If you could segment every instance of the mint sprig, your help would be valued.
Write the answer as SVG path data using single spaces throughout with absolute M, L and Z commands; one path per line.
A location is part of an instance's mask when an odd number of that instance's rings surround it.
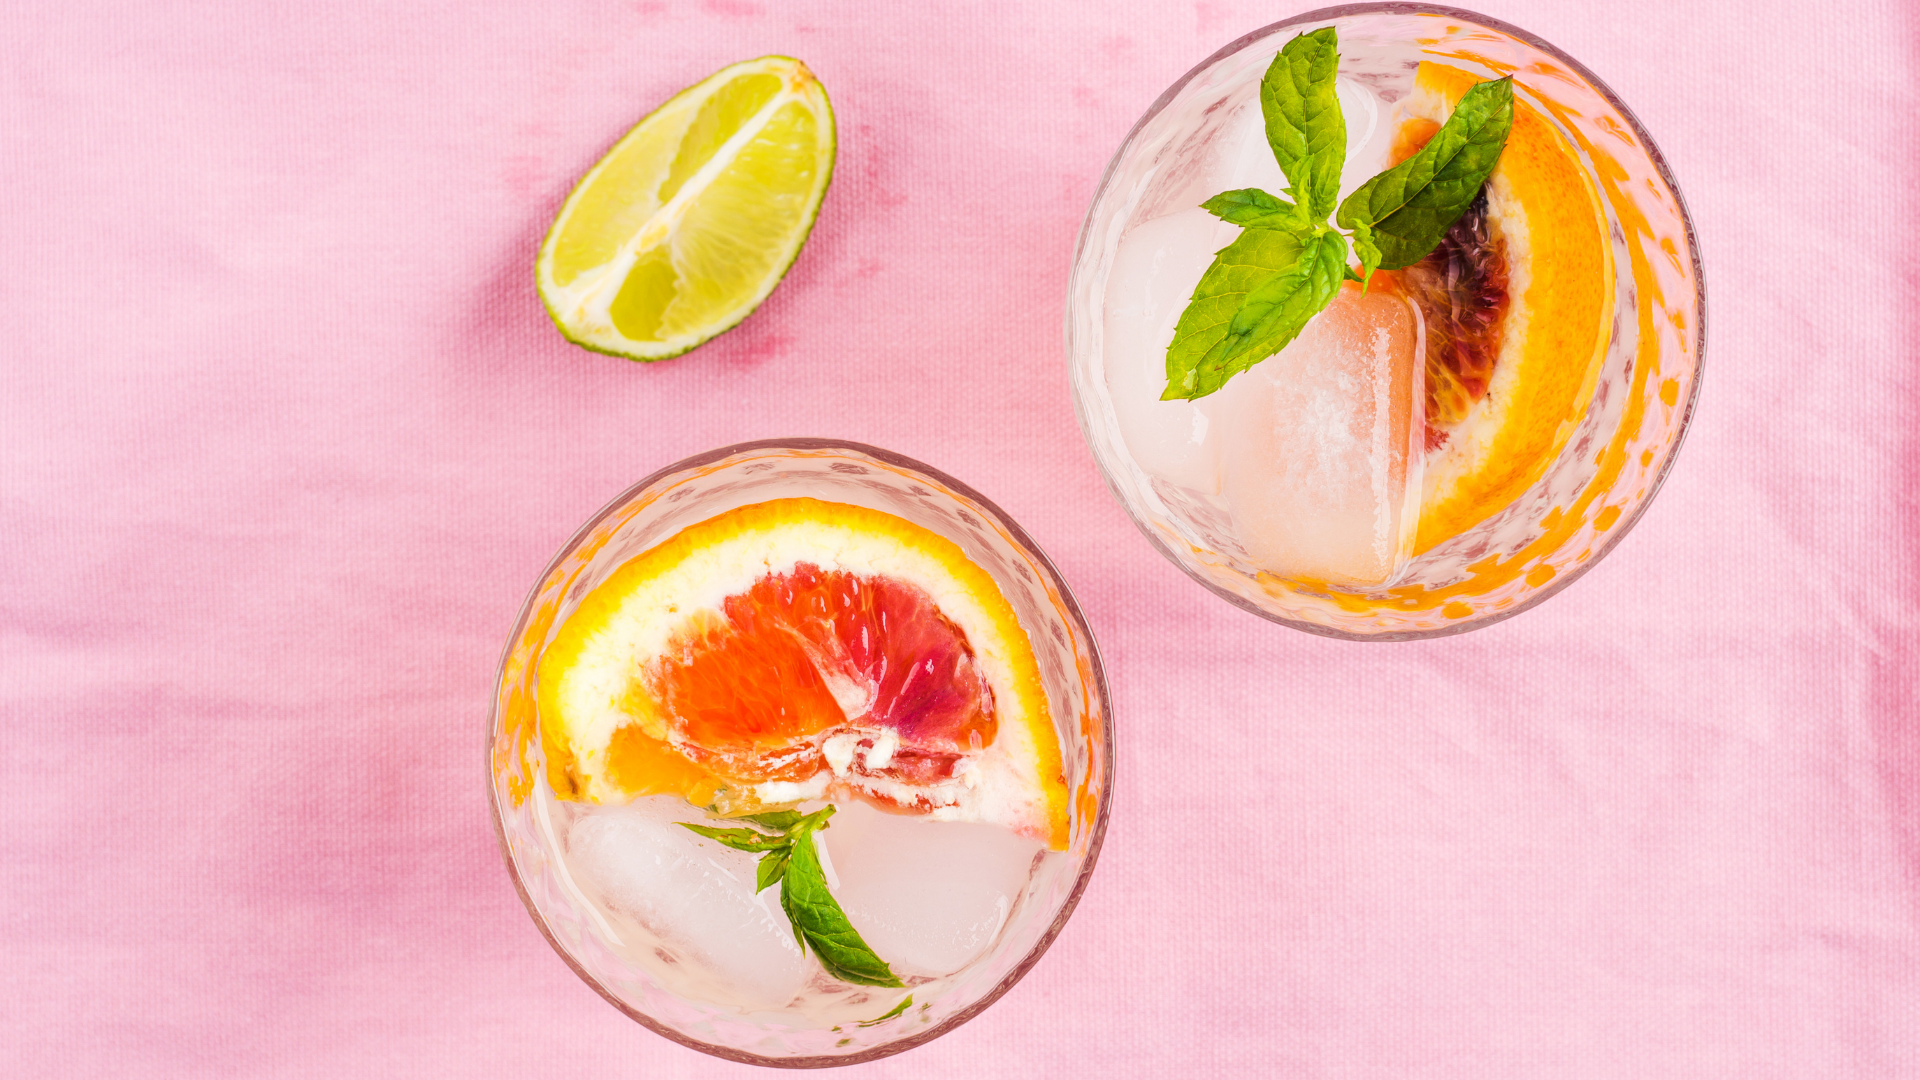
M 781 887 L 781 903 L 803 952 L 811 951 L 830 975 L 850 983 L 897 988 L 905 985 L 862 939 L 830 892 L 813 834 L 827 827 L 827 821 L 836 811 L 831 805 L 806 816 L 793 811 L 778 811 L 741 818 L 772 833 L 749 828 L 721 828 L 681 822 L 684 828 L 737 850 L 763 854 L 756 871 L 756 893 L 778 883 Z
M 1334 27 L 1297 35 L 1281 49 L 1262 79 L 1260 99 L 1268 142 L 1287 181 L 1290 201 L 1253 187 L 1224 192 L 1202 203 L 1203 208 L 1244 231 L 1219 252 L 1197 285 L 1167 350 L 1165 399 L 1198 399 L 1218 390 L 1235 375 L 1283 349 L 1335 298 L 1343 280 L 1368 281 L 1376 268 L 1399 269 L 1426 257 L 1471 203 L 1497 163 L 1510 130 L 1513 111 L 1511 77 L 1475 85 L 1424 149 L 1358 188 L 1336 207 L 1341 232 L 1331 226 L 1346 155 L 1346 129 L 1335 91 L 1339 57 Z M 1349 243 L 1362 268 L 1357 272 L 1348 266 Z

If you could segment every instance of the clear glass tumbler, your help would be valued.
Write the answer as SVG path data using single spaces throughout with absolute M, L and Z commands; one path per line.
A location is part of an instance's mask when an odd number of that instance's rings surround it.
M 489 787 L 496 826 L 511 876 L 537 925 L 566 962 L 612 1005 L 664 1037 L 724 1058 L 757 1064 L 796 1067 L 839 1066 L 886 1056 L 935 1038 L 985 1009 L 1037 962 L 1075 907 L 1100 851 L 1110 800 L 1112 731 L 1103 669 L 1085 619 L 1056 570 L 1021 528 L 977 492 L 935 470 L 890 452 L 851 443 L 794 439 L 738 444 L 683 460 L 632 486 L 582 527 L 554 558 L 524 606 L 504 651 L 488 738 Z M 571 805 L 557 800 L 546 778 L 537 694 L 541 654 L 579 602 L 620 565 L 690 525 L 742 505 L 798 495 L 857 505 L 904 517 L 955 542 L 992 577 L 1012 605 L 1034 648 L 1060 746 L 1071 806 L 1068 850 L 1041 854 L 991 947 L 959 972 L 913 985 L 913 1007 L 877 1024 L 814 1025 L 677 996 L 649 971 L 609 948 L 604 925 L 569 874 L 564 848 Z M 847 987 L 848 1004 L 859 1005 L 864 988 Z
M 1077 410 L 1086 439 L 1110 487 L 1154 547 L 1204 586 L 1245 610 L 1313 633 L 1353 639 L 1408 639 L 1458 633 L 1512 616 L 1564 588 L 1611 549 L 1641 516 L 1671 465 L 1695 402 L 1704 340 L 1704 296 L 1698 248 L 1679 192 L 1654 142 L 1618 97 L 1573 57 L 1518 28 L 1467 11 L 1379 2 L 1322 9 L 1265 27 L 1226 46 L 1170 87 L 1137 123 L 1107 168 L 1081 231 L 1069 286 L 1065 337 Z M 1519 96 L 1541 111 L 1573 145 L 1599 193 L 1613 250 L 1614 325 L 1587 412 L 1543 476 L 1503 511 L 1414 557 L 1386 586 L 1350 588 L 1283 577 L 1254 564 L 1224 503 L 1149 474 L 1128 451 L 1110 394 L 1104 320 L 1111 272 L 1123 237 L 1135 226 L 1208 199 L 1206 174 L 1236 119 L 1259 109 L 1258 86 L 1273 56 L 1294 35 L 1328 25 L 1337 27 L 1343 76 L 1361 80 L 1384 102 L 1406 95 L 1421 60 L 1437 60 L 1489 78 L 1513 73 Z

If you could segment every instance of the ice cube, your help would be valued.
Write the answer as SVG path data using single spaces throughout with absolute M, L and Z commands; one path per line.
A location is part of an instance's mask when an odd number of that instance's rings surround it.
M 1166 387 L 1165 356 L 1178 320 L 1217 250 L 1229 244 L 1238 230 L 1196 207 L 1137 225 L 1123 235 L 1109 276 L 1105 305 L 1104 352 L 1107 385 L 1123 442 L 1140 469 L 1169 483 L 1213 496 L 1221 490 L 1216 455 L 1209 442 L 1210 408 L 1203 402 L 1159 400 Z
M 673 796 L 638 799 L 629 805 L 594 808 L 574 822 L 567 837 L 568 865 L 586 893 L 617 915 L 633 919 L 662 942 L 674 956 L 676 967 L 696 969 L 707 977 L 697 983 L 717 983 L 721 994 L 744 1008 L 775 1008 L 792 1000 L 816 970 L 815 962 L 801 953 L 780 904 L 778 887 L 755 893 L 756 856 L 727 848 L 680 827 L 679 822 L 706 823 L 706 815 Z
M 1257 564 L 1279 575 L 1369 586 L 1390 581 L 1408 556 L 1417 519 L 1419 457 L 1411 445 L 1422 426 L 1422 396 L 1415 391 L 1422 369 L 1416 364 L 1419 330 L 1412 304 L 1383 288 L 1364 294 L 1352 283 L 1287 348 L 1233 378 L 1214 397 L 1222 459 L 1222 488 L 1237 535 Z
M 866 943 L 899 974 L 936 976 L 953 973 L 977 957 L 992 943 L 1029 878 L 1039 843 L 995 826 L 974 823 L 934 822 L 918 817 L 884 813 L 860 803 L 842 803 L 823 834 L 839 881 L 835 896 Z

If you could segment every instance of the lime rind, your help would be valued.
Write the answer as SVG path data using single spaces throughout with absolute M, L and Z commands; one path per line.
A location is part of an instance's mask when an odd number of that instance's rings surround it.
M 676 357 L 737 326 L 763 303 L 791 268 L 811 232 L 832 177 L 837 147 L 835 118 L 824 88 L 800 60 L 782 56 L 768 56 L 730 66 L 680 92 L 645 117 L 617 141 L 574 186 L 542 243 L 536 266 L 537 287 L 545 310 L 567 340 L 590 351 L 648 362 Z M 797 192 L 766 191 L 767 202 L 799 195 L 803 200 L 779 243 L 756 245 L 754 235 L 731 238 L 765 254 L 765 267 L 751 288 L 718 315 L 655 339 L 636 339 L 622 332 L 610 310 L 640 257 L 674 242 L 676 223 L 752 144 L 782 111 L 797 104 L 814 123 L 813 183 Z M 563 244 L 575 239 L 568 228 L 609 169 L 640 142 L 670 134 L 675 151 L 703 104 L 736 80 L 764 74 L 778 75 L 782 87 L 695 172 L 666 204 L 653 205 L 638 226 L 631 225 L 635 215 L 627 205 L 601 216 L 626 223 L 612 260 L 577 272 L 563 287 L 555 278 L 554 266 Z M 671 153 L 659 163 L 661 180 L 675 158 Z M 664 210 L 675 220 L 658 221 Z M 695 288 L 708 283 L 693 279 Z

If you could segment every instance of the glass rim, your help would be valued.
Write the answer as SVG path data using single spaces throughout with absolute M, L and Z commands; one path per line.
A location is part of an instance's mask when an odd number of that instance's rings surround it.
M 1211 53 L 1164 90 L 1132 126 L 1104 170 L 1090 200 L 1076 241 L 1063 320 L 1076 415 L 1090 451 L 1095 447 L 1093 421 L 1072 372 L 1074 303 L 1072 289 L 1092 236 L 1095 216 L 1116 172 L 1146 126 L 1167 108 L 1194 79 L 1216 64 L 1254 43 L 1296 26 L 1370 14 L 1429 15 L 1458 20 L 1503 34 L 1564 63 L 1618 113 L 1672 198 L 1685 234 L 1693 290 L 1693 372 L 1687 399 L 1679 408 L 1676 434 L 1659 467 L 1635 505 L 1594 545 L 1593 556 L 1570 567 L 1508 608 L 1445 625 L 1423 629 L 1365 633 L 1278 615 L 1231 591 L 1187 564 L 1138 514 L 1096 452 L 1095 463 L 1107 488 L 1152 547 L 1197 583 L 1234 606 L 1266 620 L 1320 636 L 1343 640 L 1388 642 L 1449 637 L 1482 629 L 1526 612 L 1571 585 L 1598 564 L 1632 531 L 1661 490 L 1686 439 L 1698 400 L 1705 357 L 1707 321 L 1704 267 L 1694 221 L 1665 157 L 1635 113 L 1608 84 L 1582 62 L 1537 35 L 1499 19 L 1472 11 L 1443 5 L 1400 2 L 1367 2 L 1320 8 L 1265 25 L 1239 37 Z
M 1103 846 L 1110 814 L 1114 771 L 1114 735 L 1110 694 L 1098 646 L 1086 617 L 1063 576 L 1030 535 L 1001 508 L 968 485 L 939 470 L 900 454 L 849 440 L 810 438 L 775 438 L 736 443 L 683 458 L 626 487 L 571 534 L 537 576 L 513 624 L 494 675 L 484 749 L 490 817 L 498 847 L 517 895 L 546 941 L 577 976 L 617 1010 L 654 1033 L 680 1045 L 722 1059 L 750 1065 L 800 1069 L 850 1066 L 893 1056 L 937 1039 L 971 1020 L 1000 999 L 1034 967 L 1055 941 L 1083 896 Z M 1047 926 L 1025 955 L 984 994 L 933 1026 L 847 1055 L 767 1056 L 701 1040 L 665 1025 L 616 997 L 562 945 L 528 891 L 509 844 L 493 760 L 496 737 L 502 721 L 500 691 L 514 647 L 524 633 L 541 592 L 558 567 L 602 523 L 646 490 L 676 475 L 747 453 L 782 450 L 851 452 L 924 477 L 983 510 L 1034 564 L 1060 599 L 1069 627 L 1086 643 L 1091 701 L 1100 710 L 1100 735 L 1105 747 L 1105 767 L 1084 855 L 1069 890 Z

